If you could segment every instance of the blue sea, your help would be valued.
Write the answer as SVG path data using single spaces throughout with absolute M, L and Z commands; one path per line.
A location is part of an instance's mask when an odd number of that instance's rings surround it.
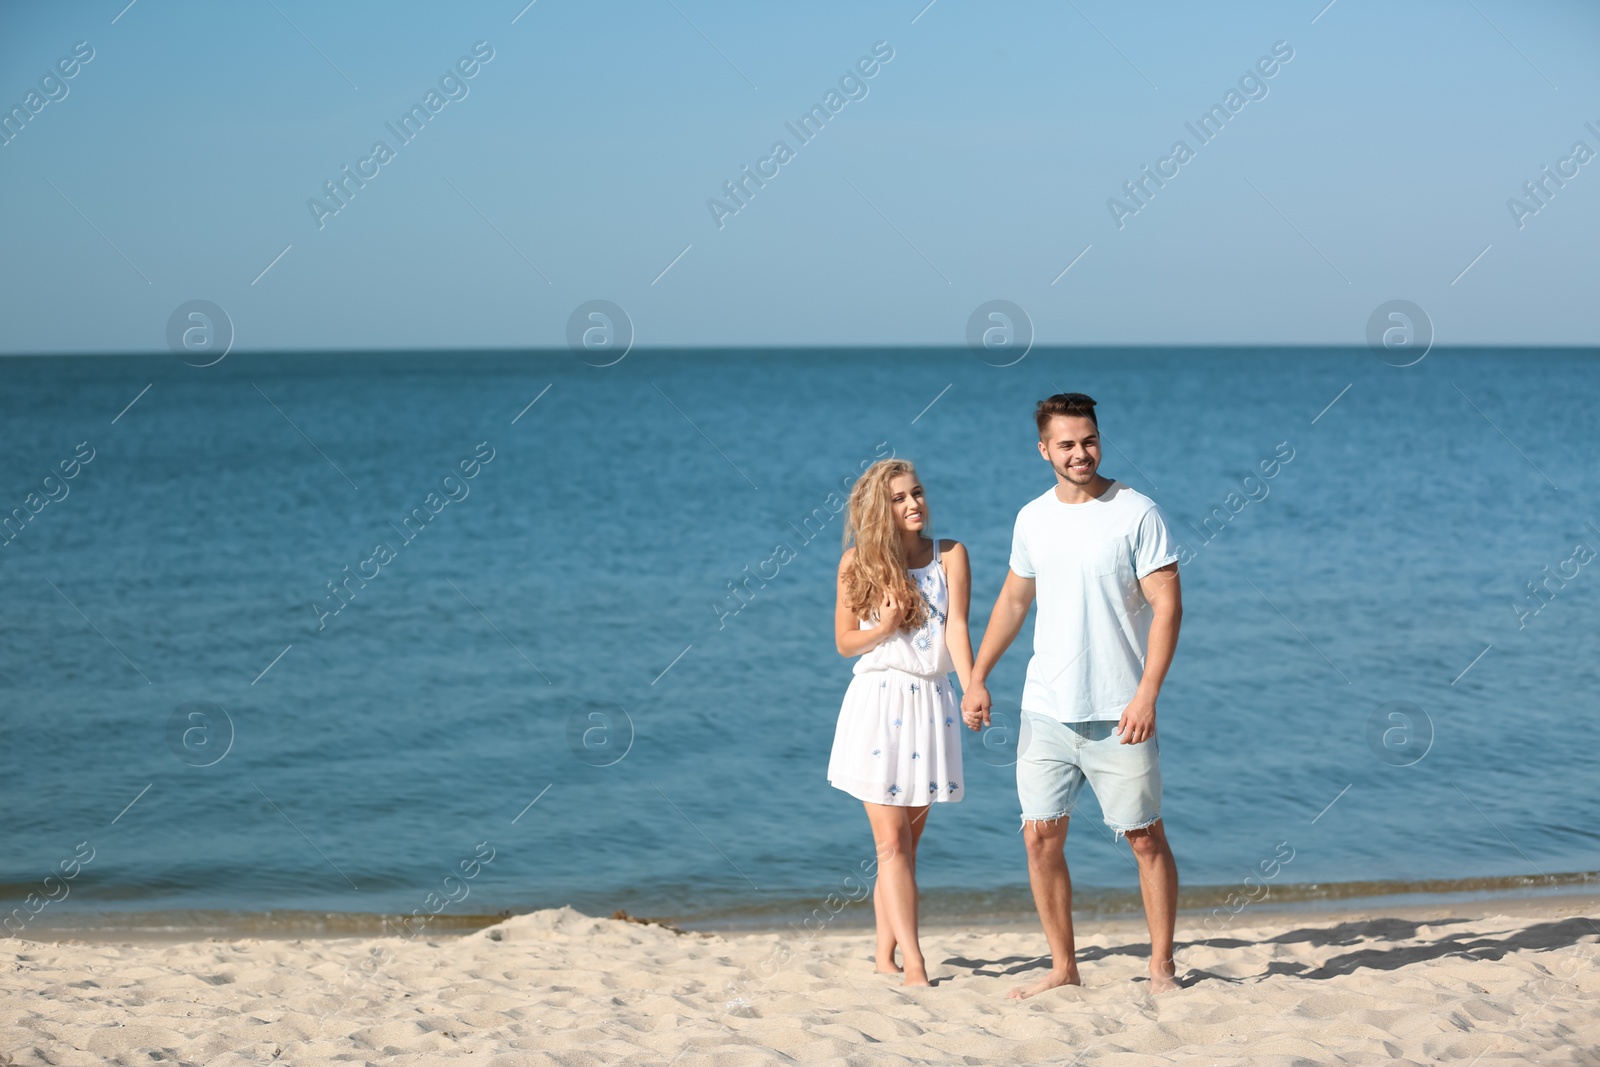
M 800 921 L 873 856 L 862 808 L 824 780 L 834 721 L 850 672 L 831 635 L 843 487 L 868 461 L 891 454 L 917 462 L 937 534 L 965 541 L 973 558 L 975 637 L 1003 580 L 1015 511 L 1053 483 L 1035 448 L 1032 404 L 1061 389 L 1098 399 L 1108 473 L 1158 501 L 1186 543 L 1182 641 L 1159 703 L 1166 824 L 1192 908 L 1262 880 L 1277 899 L 1555 887 L 1600 869 L 1600 502 L 1597 354 L 1581 350 L 1441 349 L 1402 369 L 1359 349 L 1118 349 L 1039 349 L 1007 368 L 949 349 L 640 351 L 607 368 L 558 353 L 241 354 L 200 369 L 166 356 L 3 359 L 4 420 L 0 760 L 0 895 L 16 929 L 317 915 L 332 926 L 421 910 L 453 921 L 569 904 L 594 915 L 621 910 L 705 926 Z M 933 810 L 918 870 L 927 915 L 974 922 L 1029 912 L 1011 759 L 1030 626 L 992 677 L 998 726 L 968 739 L 965 801 Z M 1074 882 L 1084 907 L 1136 908 L 1136 869 L 1087 799 L 1068 842 Z

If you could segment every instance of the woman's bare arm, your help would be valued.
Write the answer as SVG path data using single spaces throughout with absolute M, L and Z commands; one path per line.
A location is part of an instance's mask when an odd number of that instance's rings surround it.
M 963 692 L 968 687 L 973 663 L 973 656 L 968 619 L 970 603 L 971 583 L 970 560 L 965 547 L 959 542 L 952 541 L 949 548 L 942 550 L 948 582 L 949 602 L 945 630 L 945 639 Z
M 880 606 L 878 616 L 881 622 L 871 629 L 861 629 L 857 618 L 849 606 L 846 577 L 854 551 L 853 547 L 845 550 L 840 562 L 836 590 L 836 611 L 835 615 L 836 647 L 841 656 L 849 658 L 861 655 L 885 641 L 894 633 L 900 614 L 900 604 L 891 596 L 886 595 L 884 603 Z

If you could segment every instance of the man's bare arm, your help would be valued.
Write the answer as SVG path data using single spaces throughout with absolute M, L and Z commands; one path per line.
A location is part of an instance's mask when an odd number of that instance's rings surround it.
M 1140 588 L 1152 612 L 1144 670 L 1136 694 L 1124 711 L 1117 728 L 1123 744 L 1138 744 L 1154 736 L 1157 698 L 1174 656 L 1179 634 L 1182 614 L 1181 586 L 1176 562 L 1151 572 L 1139 581 Z
M 986 676 L 1019 634 L 1035 597 L 1036 583 L 1033 578 L 1025 578 L 1008 569 L 1007 577 L 992 609 L 962 702 L 963 719 L 970 728 L 976 730 L 988 724 L 992 701 L 986 687 Z

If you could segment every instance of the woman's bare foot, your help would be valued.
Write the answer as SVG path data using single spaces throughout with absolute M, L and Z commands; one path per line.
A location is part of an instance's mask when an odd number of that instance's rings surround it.
M 907 955 L 903 972 L 905 977 L 903 985 L 909 987 L 926 987 L 931 985 L 926 974 L 924 961 L 920 958 L 913 958 Z
M 1151 994 L 1157 995 L 1181 988 L 1175 978 L 1175 968 L 1172 961 L 1168 961 L 1164 967 L 1152 962 L 1150 970 Z
M 874 973 L 885 975 L 892 975 L 897 976 L 903 973 L 901 968 L 891 962 L 887 968 L 880 965 L 875 966 Z
M 1053 970 L 1043 978 L 1030 985 L 1017 987 L 1008 992 L 1008 998 L 1022 1000 L 1061 986 L 1072 985 L 1082 985 L 1075 965 L 1070 971 L 1060 972 Z

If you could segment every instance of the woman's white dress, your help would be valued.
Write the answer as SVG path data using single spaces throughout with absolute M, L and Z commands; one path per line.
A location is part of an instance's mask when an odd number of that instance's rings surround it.
M 948 584 L 936 540 L 932 563 L 909 571 L 913 583 L 929 605 L 928 620 L 916 631 L 901 630 L 858 659 L 839 714 L 828 770 L 829 783 L 859 799 L 877 804 L 911 806 L 962 799 L 961 720 L 958 695 L 949 676 L 954 668 L 944 637 L 949 604 Z M 875 624 L 861 619 L 859 627 L 868 630 Z

